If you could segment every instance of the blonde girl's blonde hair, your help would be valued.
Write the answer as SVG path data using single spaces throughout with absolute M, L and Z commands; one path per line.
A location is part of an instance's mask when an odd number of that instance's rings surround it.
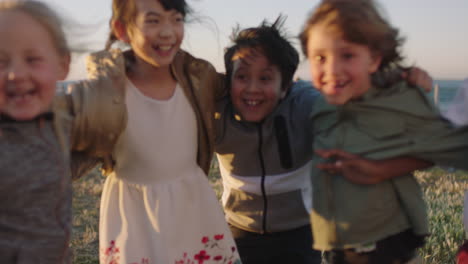
M 399 30 L 391 26 L 389 22 L 385 19 L 379 11 L 377 4 L 372 0 L 323 0 L 307 19 L 305 24 L 299 37 L 300 39 L 303 52 L 307 57 L 307 46 L 309 38 L 310 29 L 319 24 L 324 25 L 329 29 L 331 33 L 341 37 L 346 41 L 367 46 L 373 54 L 382 56 L 382 60 L 378 71 L 385 71 L 394 67 L 401 68 L 400 63 L 403 59 L 400 50 L 404 39 L 399 36 Z
M 66 36 L 63 30 L 63 23 L 58 14 L 48 6 L 41 2 L 33 0 L 5 0 L 0 2 L 0 12 L 11 11 L 17 11 L 22 12 L 30 16 L 46 28 L 52 38 L 54 44 L 58 52 L 62 56 L 70 56 L 71 51 L 66 39 Z

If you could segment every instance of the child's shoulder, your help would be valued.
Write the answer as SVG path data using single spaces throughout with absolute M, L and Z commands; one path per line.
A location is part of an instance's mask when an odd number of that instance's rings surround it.
M 196 57 L 190 53 L 184 50 L 179 50 L 174 59 L 174 65 L 176 68 L 181 67 L 188 67 L 189 70 L 196 71 L 203 71 L 208 69 L 211 70 L 215 70 L 214 66 L 209 62 L 208 61 L 201 58 Z
M 295 103 L 301 103 L 296 101 L 300 100 L 298 101 L 303 101 L 303 103 L 309 104 L 313 102 L 316 98 L 320 96 L 320 93 L 315 89 L 310 81 L 300 80 L 293 83 L 285 99 L 293 101 Z

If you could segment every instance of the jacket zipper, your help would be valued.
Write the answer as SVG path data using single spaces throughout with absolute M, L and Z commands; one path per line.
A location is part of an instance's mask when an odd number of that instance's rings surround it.
M 263 234 L 267 233 L 267 227 L 266 229 L 267 219 L 267 213 L 268 203 L 266 194 L 265 183 L 266 174 L 265 171 L 265 166 L 262 151 L 263 142 L 262 123 L 258 123 L 259 140 L 259 144 L 258 153 L 260 162 L 261 170 L 261 188 L 263 199 L 263 207 L 264 205 L 262 224 Z

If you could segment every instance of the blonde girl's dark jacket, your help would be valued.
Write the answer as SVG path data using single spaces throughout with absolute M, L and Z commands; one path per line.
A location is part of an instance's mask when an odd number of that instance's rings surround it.
M 71 118 L 56 102 L 50 111 L 28 121 L 21 121 L 13 120 L 5 116 L 0 116 L 0 181 L 0 263 L 4 264 L 23 263 L 49 263 L 66 264 L 71 263 L 69 244 L 71 233 L 71 217 L 72 211 L 71 178 L 69 168 L 69 137 L 71 130 Z
M 71 143 L 72 153 L 72 173 L 74 178 L 82 176 L 100 163 L 105 174 L 112 172 L 114 163 L 111 153 L 118 138 L 126 126 L 127 116 L 125 103 L 125 82 L 124 57 L 120 51 L 113 50 L 109 51 L 101 51 L 90 56 L 87 63 L 89 80 L 71 83 L 63 86 L 66 91 L 61 100 L 66 102 L 66 106 L 73 114 L 74 118 Z M 223 88 L 223 77 L 219 75 L 211 64 L 203 60 L 195 58 L 185 51 L 179 51 L 176 55 L 171 67 L 174 76 L 186 95 L 197 117 L 198 144 L 197 163 L 208 174 L 214 147 L 214 135 L 212 118 L 214 111 L 215 92 Z

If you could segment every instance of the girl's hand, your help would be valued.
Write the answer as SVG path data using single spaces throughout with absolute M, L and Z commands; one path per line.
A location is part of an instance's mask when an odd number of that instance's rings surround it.
M 420 68 L 416 67 L 412 67 L 408 70 L 402 72 L 402 76 L 408 83 L 409 84 L 413 86 L 417 86 L 423 88 L 426 92 L 430 92 L 432 90 L 433 86 L 433 81 L 430 75 L 424 70 Z
M 366 185 L 375 184 L 394 178 L 407 175 L 415 170 L 422 169 L 432 166 L 433 163 L 410 157 L 403 157 L 381 160 L 371 160 L 341 150 L 333 149 L 331 150 L 319 150 L 315 151 L 317 155 L 327 159 L 332 159 L 336 161 L 329 163 L 322 163 L 317 165 L 318 168 L 326 171 L 332 174 L 340 174 L 353 183 Z

